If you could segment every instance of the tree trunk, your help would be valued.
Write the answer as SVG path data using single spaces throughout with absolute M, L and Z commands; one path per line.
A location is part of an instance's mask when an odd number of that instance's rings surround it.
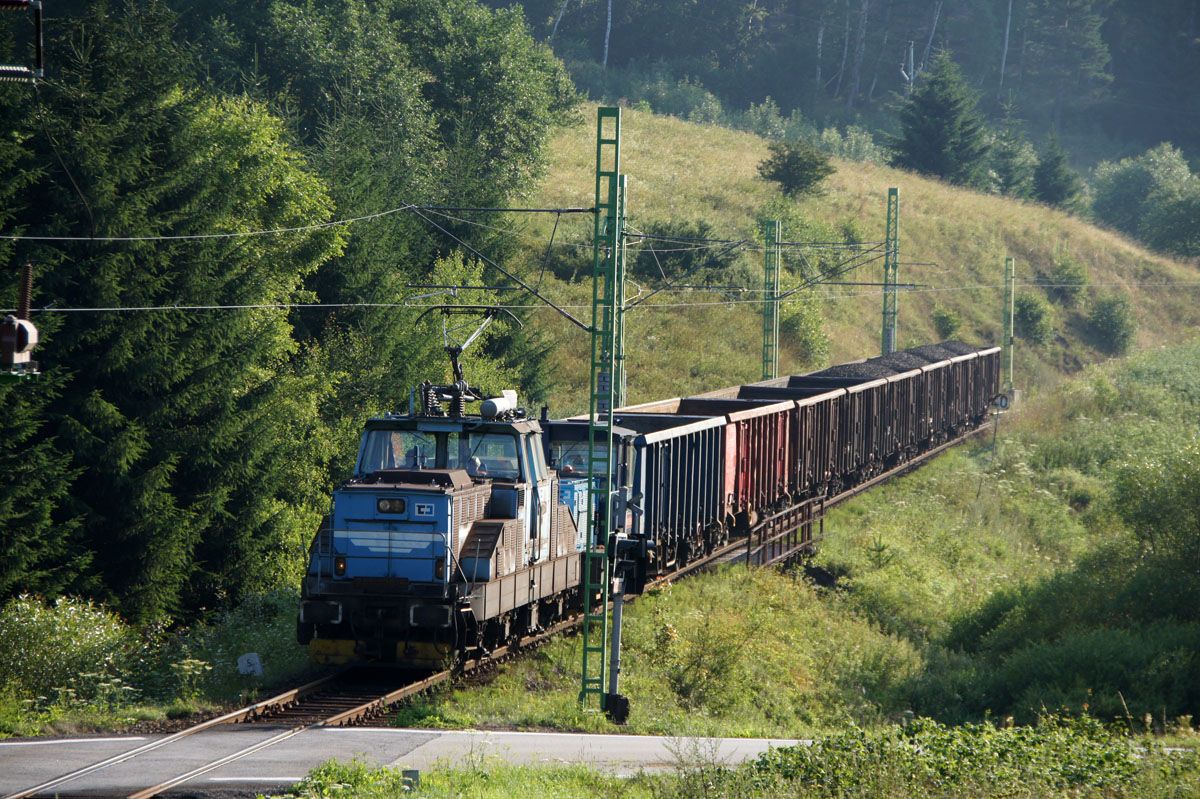
M 822 21 L 818 27 L 817 33 L 816 52 L 815 87 L 816 92 L 820 92 L 822 88 L 822 70 L 823 42 L 825 27 Z
M 846 63 L 849 49 L 850 33 L 850 0 L 845 0 L 845 19 L 843 41 L 843 51 L 838 73 L 837 78 L 837 82 L 834 93 L 835 98 L 840 97 L 842 82 L 845 71 Z
M 1008 4 L 1006 22 L 1005 26 L 1000 70 L 998 96 L 998 100 L 1003 101 L 1003 91 L 1007 60 L 1009 46 L 1013 4 L 1013 0 L 1009 0 Z
M 873 102 L 881 64 L 886 51 L 890 33 L 891 18 L 894 4 L 893 0 L 889 0 L 886 5 L 883 21 L 884 35 L 873 69 L 873 75 L 867 98 L 869 102 Z
M 931 28 L 927 43 L 918 72 L 923 72 L 927 66 L 936 32 L 937 26 L 940 18 L 940 14 L 943 4 L 942 0 L 938 0 L 935 6 Z
M 1021 27 L 1021 46 L 1019 51 L 1017 67 L 1015 77 L 1019 87 L 1023 82 L 1025 59 L 1027 48 L 1027 42 L 1028 24 L 1026 20 L 1026 24 Z
M 613 0 L 608 0 L 607 7 L 607 16 L 603 55 L 602 63 L 602 67 L 606 69 L 608 59 L 610 38 L 612 23 L 612 18 Z
M 549 36 L 549 41 L 552 41 L 556 34 L 569 2 L 569 0 L 563 0 Z
M 872 79 L 867 98 L 869 102 L 873 102 L 878 79 L 880 66 L 887 47 L 888 41 L 890 34 L 890 30 L 885 30 L 884 36 L 880 47 L 880 51 L 874 66 Z
M 846 102 L 846 111 L 852 111 L 860 88 L 862 63 L 865 56 L 865 46 L 870 0 L 862 0 L 861 5 L 856 40 L 854 61 L 852 67 L 850 86 Z

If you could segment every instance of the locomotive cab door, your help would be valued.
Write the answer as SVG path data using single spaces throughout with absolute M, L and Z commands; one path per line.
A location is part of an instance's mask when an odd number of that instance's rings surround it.
M 556 498 L 552 494 L 553 486 L 549 470 L 545 462 L 540 434 L 532 433 L 523 436 L 524 456 L 527 466 L 526 473 L 531 495 L 529 505 L 528 529 L 530 562 L 534 562 L 544 559 L 549 553 L 552 517 Z

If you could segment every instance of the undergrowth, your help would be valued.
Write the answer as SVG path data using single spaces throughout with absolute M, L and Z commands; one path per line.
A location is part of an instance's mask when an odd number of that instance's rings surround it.
M 1116 799 L 1152 797 L 1192 797 L 1200 795 L 1200 759 L 1193 751 L 1168 752 L 1154 743 L 1118 734 L 1093 720 L 1050 715 L 1034 726 L 1008 727 L 986 723 L 947 727 L 926 719 L 869 730 L 853 727 L 802 745 L 774 749 L 743 765 L 728 766 L 701 748 L 679 749 L 673 769 L 623 779 L 583 766 L 526 766 L 484 761 L 438 767 L 421 774 L 417 786 L 405 781 L 401 770 L 331 762 L 313 770 L 291 793 L 300 797 L 354 797 L 366 799 L 404 795 L 430 799 L 469 796 L 482 798 L 519 796 L 572 797 L 588 795 L 693 799 L 854 799 L 858 798 L 901 799 L 918 796 L 936 799 L 1056 799 Z
M 298 596 L 288 590 L 248 596 L 230 608 L 210 613 L 189 628 L 167 629 L 154 623 L 137 629 L 96 603 L 66 597 L 50 602 L 31 596 L 16 597 L 0 608 L 0 737 L 50 732 L 114 729 L 140 721 L 186 717 L 232 703 L 255 699 L 265 690 L 293 681 L 311 669 L 304 650 L 294 642 L 294 619 Z M 259 654 L 264 674 L 239 674 L 237 657 L 250 651 Z

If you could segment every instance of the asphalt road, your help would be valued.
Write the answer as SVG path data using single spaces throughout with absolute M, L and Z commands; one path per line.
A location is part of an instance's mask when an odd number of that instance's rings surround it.
M 360 727 L 310 729 L 198 776 L 169 792 L 171 796 L 235 797 L 284 788 L 296 783 L 313 767 L 329 759 L 348 760 L 356 758 L 369 763 L 425 771 L 436 765 L 454 766 L 491 759 L 518 764 L 555 764 L 582 763 L 617 774 L 666 769 L 696 757 L 731 764 L 755 757 L 769 748 L 795 744 L 795 740 L 669 738 L 665 737 L 528 732 L 450 731 Z M 277 736 L 284 728 L 257 725 L 220 727 L 179 740 L 124 761 L 115 763 L 48 791 L 45 795 L 125 796 Z M 142 747 L 160 737 L 97 737 L 0 741 L 0 797 L 24 790 L 61 775 Z

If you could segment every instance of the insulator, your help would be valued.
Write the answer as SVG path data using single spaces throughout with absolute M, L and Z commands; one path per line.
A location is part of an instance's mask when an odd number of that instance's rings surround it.
M 0 65 L 0 82 L 26 82 L 35 80 L 37 76 L 34 70 L 25 67 L 6 65 Z
M 425 414 L 426 415 L 441 416 L 441 409 L 437 389 L 433 385 L 426 383 L 423 401 Z
M 466 400 L 462 392 L 456 391 L 453 398 L 451 408 L 451 416 L 454 418 L 460 418 L 466 415 Z
M 31 262 L 26 262 L 23 267 L 19 295 L 17 316 L 21 319 L 29 319 L 32 296 L 33 274 L 33 267 Z
M 31 5 L 31 0 L 0 0 L 0 10 L 27 10 Z

